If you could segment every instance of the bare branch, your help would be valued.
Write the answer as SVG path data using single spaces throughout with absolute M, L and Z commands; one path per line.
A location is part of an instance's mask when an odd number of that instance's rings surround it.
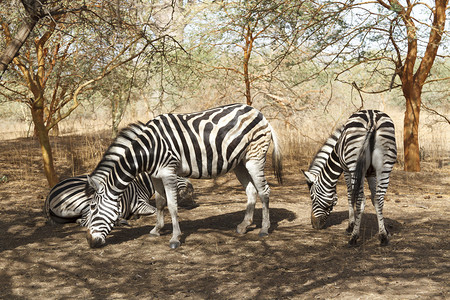
M 450 124 L 450 119 L 446 116 L 440 113 L 435 110 L 430 108 L 423 103 L 421 103 L 421 105 L 424 109 L 437 115 L 442 118 L 448 123 Z

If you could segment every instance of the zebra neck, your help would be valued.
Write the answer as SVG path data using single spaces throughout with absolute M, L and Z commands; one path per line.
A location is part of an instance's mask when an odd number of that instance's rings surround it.
M 317 176 L 319 174 L 326 164 L 328 159 L 329 159 L 330 155 L 338 141 L 342 133 L 344 126 L 342 125 L 335 130 L 328 138 L 322 146 L 317 152 L 309 167 L 309 171 Z
M 318 179 L 319 185 L 327 187 L 329 190 L 335 187 L 340 176 L 343 172 L 343 168 L 339 158 L 336 151 L 336 146 L 331 153 L 323 166 L 318 174 Z
M 135 127 L 130 127 L 116 138 L 104 155 L 101 161 L 97 166 L 95 170 L 90 176 L 104 185 L 109 191 L 111 196 L 117 198 L 138 175 L 143 172 L 147 172 L 152 173 L 155 169 L 155 152 L 161 152 L 161 145 L 152 138 L 149 128 L 146 126 L 138 132 L 133 132 L 134 136 L 129 133 Z

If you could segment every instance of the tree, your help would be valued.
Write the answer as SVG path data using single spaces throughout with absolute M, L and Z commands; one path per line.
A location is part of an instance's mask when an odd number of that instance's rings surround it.
M 317 27 L 316 34 L 313 38 L 315 57 L 321 56 L 326 69 L 334 63 L 341 63 L 342 69 L 335 79 L 347 82 L 355 87 L 361 92 L 377 93 L 384 92 L 397 87 L 401 88 L 405 101 L 404 135 L 403 139 L 405 163 L 404 167 L 406 171 L 420 171 L 419 140 L 418 126 L 420 118 L 421 98 L 424 85 L 430 82 L 430 72 L 442 46 L 442 40 L 448 37 L 449 31 L 445 29 L 446 23 L 446 12 L 448 8 L 448 0 L 437 0 L 433 3 L 392 0 L 388 1 L 379 0 L 372 2 L 357 1 L 345 2 L 317 2 L 321 27 Z M 368 82 L 362 83 L 345 77 L 350 71 L 361 65 L 366 65 L 366 70 L 371 75 Z M 391 78 L 381 84 L 373 78 Z M 449 77 L 434 80 L 449 80 Z M 398 75 L 400 82 L 395 80 Z M 372 83 L 378 83 L 378 88 Z M 387 63 L 392 67 L 386 68 Z
M 156 48 L 161 37 L 155 36 L 151 39 L 143 33 L 141 25 L 136 20 L 136 10 L 128 3 L 118 3 L 88 6 L 81 10 L 70 8 L 82 5 L 76 1 L 68 3 L 60 2 L 40 2 L 32 8 L 47 13 L 36 13 L 40 18 L 34 28 L 37 28 L 23 44 L 21 53 L 15 55 L 9 68 L 3 77 L 1 95 L 10 100 L 25 103 L 30 109 L 35 131 L 41 146 L 45 174 L 51 187 L 59 181 L 53 163 L 52 149 L 49 140 L 49 131 L 79 106 L 80 98 L 86 97 L 86 91 L 114 70 L 131 61 L 141 54 L 151 45 Z M 2 19 L 3 41 L 7 49 L 14 41 L 12 30 L 16 27 L 13 21 L 15 16 L 9 19 Z M 7 6 L 12 3 L 0 3 Z M 59 12 L 51 15 L 47 12 Z
M 202 14 L 193 19 L 193 23 L 197 22 L 198 34 L 197 32 L 198 44 L 207 45 L 220 56 L 210 67 L 218 70 L 222 70 L 236 74 L 240 77 L 244 86 L 244 96 L 248 105 L 252 105 L 254 96 L 251 89 L 258 80 L 269 80 L 280 66 L 282 61 L 297 47 L 294 42 L 300 33 L 300 27 L 303 23 L 298 18 L 298 13 L 306 1 L 260 1 L 249 0 L 251 1 L 225 1 L 213 3 L 208 7 L 201 10 Z M 211 22 L 213 18 L 213 27 L 204 26 L 205 22 Z M 205 9 L 210 9 L 206 14 Z
M 47 5 L 48 1 L 20 0 L 26 12 L 26 14 L 22 21 L 23 21 L 14 37 L 10 36 L 7 44 L 0 58 L 0 79 L 4 73 L 27 39 L 40 19 L 47 17 L 52 17 L 67 13 L 68 11 L 59 7 L 55 7 L 51 10 L 44 11 L 44 7 L 48 7 Z M 75 11 L 84 9 L 84 6 L 80 6 L 82 7 L 72 10 Z M 16 6 L 14 2 L 12 6 Z
M 397 15 L 396 19 L 400 19 L 406 31 L 407 41 L 407 53 L 405 57 L 401 54 L 400 45 L 394 40 L 393 29 L 389 33 L 391 42 L 396 52 L 396 57 L 394 61 L 396 68 L 396 74 L 400 77 L 402 90 L 406 103 L 406 107 L 404 123 L 404 138 L 403 136 L 405 167 L 405 171 L 420 171 L 419 141 L 418 140 L 419 135 L 418 131 L 421 103 L 421 96 L 424 83 L 425 84 L 437 55 L 444 31 L 446 18 L 446 11 L 449 0 L 436 0 L 434 8 L 429 7 L 433 16 L 433 20 L 430 28 L 428 42 L 427 46 L 422 58 L 419 58 L 417 29 L 418 23 L 412 16 L 412 11 L 415 5 L 408 1 L 407 5 L 403 6 L 396 0 L 386 4 L 383 0 L 378 0 L 379 4 L 388 9 L 396 12 Z M 415 68 L 416 63 L 419 63 L 418 69 Z M 392 20 L 393 28 L 396 21 Z

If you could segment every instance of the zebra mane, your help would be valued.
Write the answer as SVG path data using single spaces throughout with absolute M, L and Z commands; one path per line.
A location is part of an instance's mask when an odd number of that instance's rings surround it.
M 310 172 L 317 175 L 320 171 L 325 165 L 344 128 L 344 124 L 336 129 L 335 130 L 327 139 L 320 149 L 318 151 L 314 157 L 309 167 L 309 172 Z
M 148 127 L 144 123 L 140 122 L 130 124 L 119 132 L 117 136 L 105 152 L 101 160 L 95 169 L 90 176 L 94 176 L 102 174 L 107 174 L 110 170 L 115 168 L 117 163 L 120 159 L 120 158 L 125 156 L 127 152 L 131 148 L 133 144 L 143 133 Z

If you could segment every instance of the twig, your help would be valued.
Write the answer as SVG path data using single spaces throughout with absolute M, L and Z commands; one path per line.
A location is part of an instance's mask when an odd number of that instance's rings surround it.
M 426 104 L 421 103 L 421 106 L 426 110 L 435 114 L 444 119 L 450 124 L 450 120 L 445 115 L 441 114 L 435 110 L 430 108 L 425 105 Z

